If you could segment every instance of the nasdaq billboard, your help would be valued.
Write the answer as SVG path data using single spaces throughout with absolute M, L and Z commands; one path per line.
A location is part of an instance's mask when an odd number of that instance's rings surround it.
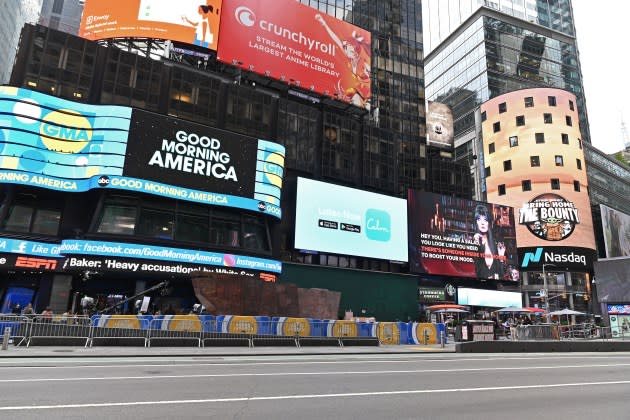
M 143 111 L 117 106 L 86 105 L 19 88 L 0 86 L 0 182 L 27 185 L 69 192 L 78 192 L 99 188 L 111 188 L 152 194 L 199 203 L 241 208 L 280 217 L 280 199 L 284 166 L 284 147 L 278 144 Z

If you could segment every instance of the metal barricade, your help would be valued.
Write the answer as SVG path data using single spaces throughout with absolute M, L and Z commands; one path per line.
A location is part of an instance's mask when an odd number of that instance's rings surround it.
M 98 345 L 135 345 L 141 345 L 146 348 L 148 344 L 148 328 L 146 324 L 150 322 L 151 317 L 113 315 L 106 315 L 102 316 L 96 316 L 92 318 L 91 338 L 89 341 L 89 346 Z
M 56 344 L 66 344 L 69 342 L 83 343 L 86 348 L 90 342 L 91 332 L 91 323 L 89 318 L 84 316 L 74 316 L 63 315 L 50 318 L 39 316 L 25 318 L 26 330 L 26 344 L 28 348 L 31 344 L 40 343 L 47 345 Z
M 203 325 L 199 316 L 195 315 L 167 315 L 153 318 L 150 322 L 148 333 L 148 346 L 165 344 L 186 345 L 193 344 L 201 348 Z
M 6 328 L 10 328 L 9 335 L 9 343 L 11 344 L 20 345 L 27 340 L 29 333 L 29 329 L 32 318 L 26 316 L 20 315 L 0 314 L 0 331 L 4 332 Z
M 210 346 L 243 346 L 252 347 L 251 339 L 247 334 L 240 332 L 231 332 L 229 328 L 229 320 L 216 318 L 215 318 L 202 321 L 201 344 L 203 347 Z M 245 325 L 241 325 L 242 330 Z

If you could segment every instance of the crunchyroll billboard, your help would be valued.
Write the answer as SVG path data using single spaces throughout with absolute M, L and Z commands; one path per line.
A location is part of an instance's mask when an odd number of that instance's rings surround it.
M 292 0 L 224 0 L 221 24 L 221 37 L 219 41 L 217 58 L 221 61 L 305 89 L 310 90 L 369 110 L 371 93 L 371 36 L 369 32 Z

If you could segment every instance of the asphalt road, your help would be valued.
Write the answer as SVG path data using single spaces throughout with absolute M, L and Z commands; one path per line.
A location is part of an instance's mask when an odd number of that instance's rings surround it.
M 0 419 L 116 419 L 381 419 L 498 419 L 502 420 L 624 418 L 630 417 L 630 353 L 564 354 L 509 354 L 507 355 L 425 354 L 202 357 L 172 357 L 0 359 Z

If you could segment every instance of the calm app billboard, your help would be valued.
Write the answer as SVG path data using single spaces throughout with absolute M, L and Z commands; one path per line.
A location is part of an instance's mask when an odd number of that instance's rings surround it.
M 300 249 L 358 256 L 407 262 L 407 215 L 406 200 L 302 178 L 298 178 L 296 216 L 295 248 Z

